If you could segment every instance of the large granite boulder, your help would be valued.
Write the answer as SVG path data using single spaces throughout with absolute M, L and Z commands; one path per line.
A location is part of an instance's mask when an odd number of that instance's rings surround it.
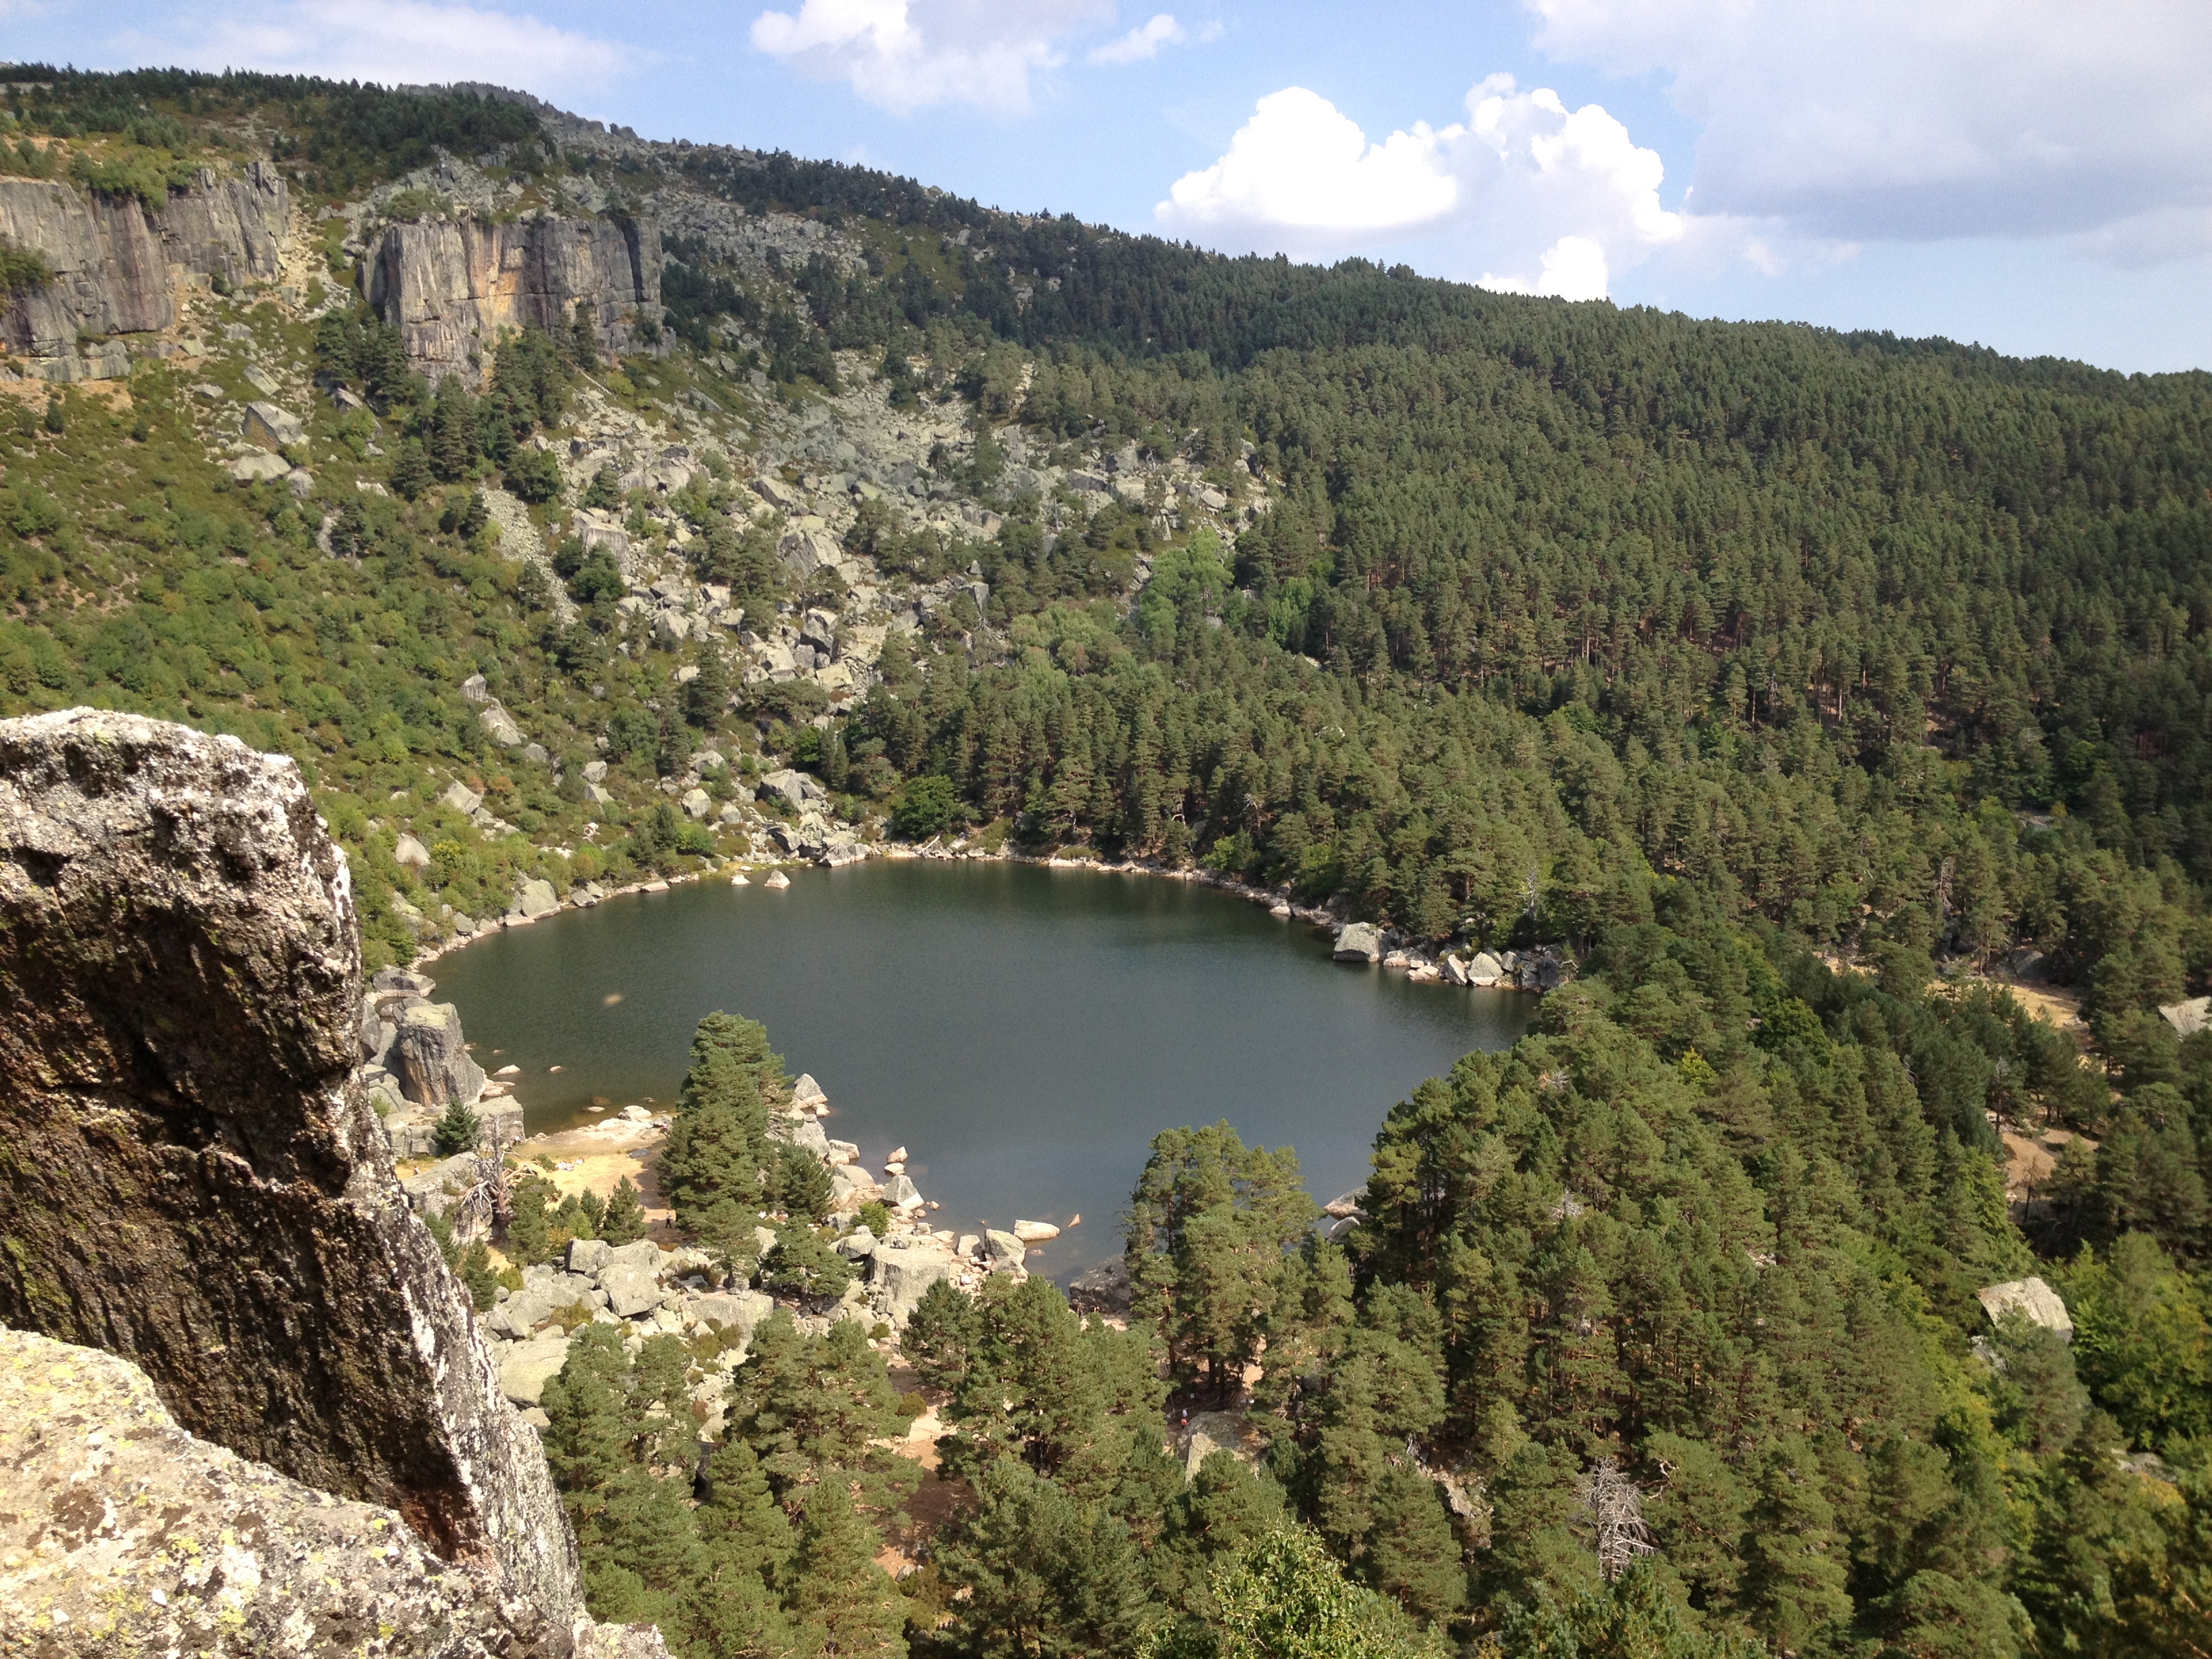
M 580 1607 L 574 1547 L 539 1449 L 507 1406 L 465 1297 L 395 1180 L 386 1140 L 359 1084 L 360 935 L 346 862 L 323 828 L 294 762 L 179 726 L 120 714 L 75 710 L 0 723 L 0 1137 L 11 1153 L 0 1170 L 0 1322 L 123 1357 L 142 1369 L 171 1415 L 193 1434 L 340 1498 L 392 1509 L 440 1559 L 482 1565 L 515 1605 L 564 1626 Z
M 878 1247 L 870 1257 L 869 1282 L 872 1307 L 897 1329 L 903 1329 L 916 1306 L 931 1285 L 953 1279 L 958 1265 L 949 1251 L 920 1246 L 903 1249 Z
M 1384 952 L 1381 930 L 1370 923 L 1350 923 L 1341 928 L 1336 937 L 1333 952 L 1334 959 L 1372 963 L 1379 961 Z
M 403 1009 L 392 1051 L 404 1096 L 418 1105 L 441 1110 L 455 1102 L 471 1106 L 482 1097 L 486 1075 L 468 1054 L 458 1011 L 453 1004 L 416 1003 Z

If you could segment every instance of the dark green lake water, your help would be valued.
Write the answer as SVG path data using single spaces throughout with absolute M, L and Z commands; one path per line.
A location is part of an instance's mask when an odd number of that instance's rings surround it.
M 872 1170 L 900 1143 L 939 1226 L 1082 1218 L 1037 1264 L 1060 1277 L 1120 1249 L 1118 1222 L 1152 1135 L 1164 1127 L 1227 1119 L 1248 1142 L 1294 1146 L 1317 1200 L 1364 1183 L 1373 1133 L 1392 1104 L 1470 1049 L 1508 1047 L 1528 1024 L 1536 1000 L 1519 994 L 1410 983 L 1402 975 L 1331 962 L 1326 937 L 1204 886 L 1148 878 L 1000 864 L 874 860 L 839 870 L 793 871 L 787 892 L 709 881 L 620 898 L 485 939 L 432 966 L 488 1072 L 511 1062 L 532 1132 L 589 1121 L 592 1101 L 673 1103 L 696 1020 L 719 1008 L 762 1019 L 792 1073 L 811 1072 L 832 1103 L 831 1136 L 856 1142 Z

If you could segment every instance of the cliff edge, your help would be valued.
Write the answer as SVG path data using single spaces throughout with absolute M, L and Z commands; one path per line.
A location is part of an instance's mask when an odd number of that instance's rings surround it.
M 482 1575 L 513 1633 L 563 1652 L 580 1613 L 574 1546 L 536 1440 L 505 1403 L 465 1301 L 394 1180 L 386 1139 L 350 1071 L 357 1057 L 361 957 L 348 872 L 290 760 L 138 716 L 78 710 L 0 723 L 0 1322 L 128 1359 L 184 1429 L 325 1492 L 395 1511 L 438 1559 Z

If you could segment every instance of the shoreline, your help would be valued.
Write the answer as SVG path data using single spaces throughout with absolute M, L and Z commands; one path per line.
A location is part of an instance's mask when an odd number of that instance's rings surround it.
M 1021 864 L 1035 867 L 1122 875 L 1142 875 L 1209 887 L 1229 896 L 1266 906 L 1273 915 L 1319 927 L 1344 927 L 1346 918 L 1327 905 L 1296 904 L 1288 890 L 1264 887 L 1194 866 L 1167 866 L 1154 861 L 1133 859 L 1120 860 L 1012 852 L 1003 845 L 994 850 L 939 846 L 934 838 L 918 848 L 902 843 L 865 844 L 854 864 L 869 859 Z M 809 860 L 789 859 L 751 861 L 732 859 L 709 868 L 605 890 L 580 905 L 568 896 L 557 896 L 555 908 L 537 916 L 502 917 L 483 925 L 472 935 L 451 937 L 418 952 L 409 967 L 413 972 L 495 933 L 532 925 L 550 915 L 592 909 L 615 898 L 657 893 L 734 873 L 746 878 L 809 866 Z M 1370 963 L 1387 971 L 1403 972 L 1415 983 L 1451 984 L 1454 988 L 1480 988 L 1541 996 L 1545 988 L 1501 981 L 1480 987 L 1447 980 L 1438 966 L 1442 957 L 1399 948 Z

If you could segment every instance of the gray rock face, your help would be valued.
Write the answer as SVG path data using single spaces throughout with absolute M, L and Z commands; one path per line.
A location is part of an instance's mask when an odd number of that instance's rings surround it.
M 270 450 L 280 449 L 305 440 L 306 428 L 300 418 L 270 401 L 258 400 L 247 405 L 241 420 L 241 432 L 247 441 Z
M 168 329 L 178 320 L 171 265 L 242 286 L 277 278 L 289 204 L 287 186 L 274 166 L 255 162 L 236 177 L 220 179 L 210 168 L 190 191 L 171 197 L 161 213 L 149 216 L 136 199 L 93 196 L 58 182 L 0 179 L 0 243 L 40 252 L 54 276 L 44 287 L 0 295 L 0 335 L 11 349 L 49 362 L 34 366 L 49 379 L 76 379 L 79 336 L 131 335 Z M 127 350 L 118 372 L 128 372 Z
M 456 1100 L 471 1106 L 481 1097 L 486 1075 L 467 1053 L 458 1011 L 453 1005 L 415 1004 L 401 1013 L 392 1051 L 404 1097 L 422 1107 L 441 1109 Z
M 870 1282 L 874 1306 L 896 1329 L 902 1329 L 929 1286 L 952 1279 L 957 1265 L 949 1255 L 940 1250 L 878 1249 L 871 1257 Z
M 701 1321 L 737 1331 L 749 1340 L 758 1326 L 769 1316 L 775 1304 L 765 1293 L 748 1290 L 733 1292 L 717 1292 L 695 1297 L 689 1304 L 690 1310 Z
M 659 1656 L 662 1644 L 650 1629 L 571 1626 L 569 1614 L 515 1601 L 489 1561 L 441 1559 L 392 1508 L 334 1498 L 181 1429 L 143 1370 L 112 1355 L 21 1331 L 0 1330 L 0 1626 L 51 1659 L 84 1659 L 187 1652 L 240 1659 L 277 1654 L 437 1653 L 446 1659 L 512 1659 L 556 1654 Z
M 567 1265 L 571 1273 L 594 1274 L 606 1264 L 613 1248 L 603 1240 L 573 1240 L 568 1249 Z
M 181 727 L 125 714 L 77 710 L 0 723 L 0 1134 L 15 1155 L 0 1189 L 0 1322 L 116 1354 L 139 1366 L 174 1417 L 195 1434 L 342 1498 L 391 1507 L 445 1561 L 482 1563 L 513 1599 L 565 1626 L 580 1607 L 574 1547 L 539 1450 L 507 1407 L 463 1293 L 397 1185 L 385 1135 L 351 1072 L 359 1051 L 360 939 L 346 864 L 322 828 L 294 763 Z
M 541 1403 L 544 1384 L 561 1370 L 567 1358 L 568 1338 L 556 1333 L 545 1338 L 518 1343 L 508 1348 L 500 1364 L 500 1384 L 506 1399 L 518 1406 L 536 1406 Z
M 519 748 L 527 741 L 525 734 L 509 713 L 496 702 L 487 704 L 478 711 L 478 721 L 486 736 L 495 744 L 503 748 Z
M 533 919 L 555 912 L 558 908 L 558 899 L 550 883 L 544 878 L 531 878 L 523 884 L 517 898 L 517 905 L 523 916 Z
M 645 1267 L 610 1267 L 602 1269 L 599 1276 L 599 1285 L 607 1294 L 609 1310 L 620 1318 L 631 1318 L 660 1306 L 665 1296 L 652 1270 Z
M 634 348 L 636 314 L 659 315 L 661 256 L 659 232 L 652 222 L 545 217 L 507 224 L 430 222 L 390 226 L 365 274 L 368 303 L 403 334 L 410 359 L 434 379 L 454 374 L 472 383 L 482 378 L 471 354 L 488 363 L 500 330 L 532 325 L 556 334 L 569 328 L 578 301 L 583 301 L 605 351 L 621 354 Z
M 2014 1313 L 2069 1341 L 2075 1329 L 2063 1301 L 2039 1275 L 1981 1288 L 1976 1294 L 1993 1324 Z
M 2180 1036 L 2186 1038 L 2212 1025 L 2212 994 L 2159 1007 L 2159 1012 Z
M 1374 963 L 1381 960 L 1383 947 L 1380 930 L 1371 923 L 1351 923 L 1340 929 L 1336 938 L 1333 954 L 1335 960 Z

